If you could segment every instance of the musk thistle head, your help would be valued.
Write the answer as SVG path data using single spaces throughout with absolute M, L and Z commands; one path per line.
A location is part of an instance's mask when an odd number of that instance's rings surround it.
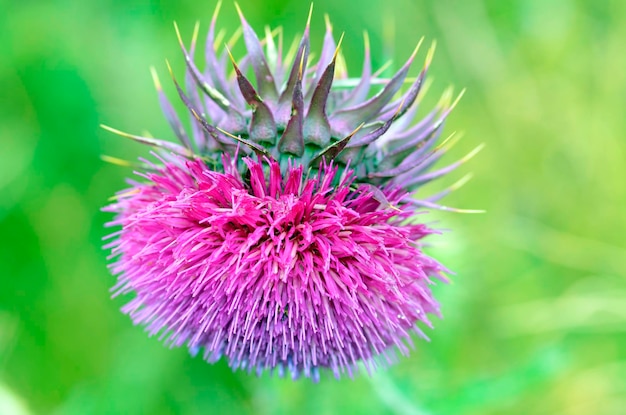
M 236 62 L 222 42 L 222 32 L 216 33 L 217 9 L 209 27 L 203 70 L 196 65 L 197 25 L 189 49 L 179 37 L 186 63 L 184 87 L 172 76 L 180 98 L 188 110 L 191 129 L 186 129 L 163 92 L 155 71 L 154 77 L 162 109 L 180 144 L 113 131 L 157 148 L 154 161 L 141 160 L 138 175 L 143 178 L 118 195 L 106 210 L 118 214 L 109 225 L 122 227 L 111 236 L 112 271 L 118 278 L 114 294 L 135 294 L 123 310 L 152 334 L 159 334 L 170 346 L 186 346 L 212 363 L 224 356 L 232 367 L 261 373 L 266 370 L 319 379 L 319 368 L 329 368 L 338 378 L 343 372 L 351 376 L 361 361 L 368 370 L 394 361 L 397 353 L 408 354 L 412 331 L 423 337 L 418 322 L 431 326 L 428 315 L 439 315 L 439 307 L 429 288 L 435 279 L 445 280 L 443 266 L 423 253 L 421 239 L 435 231 L 415 220 L 415 212 L 424 208 L 449 209 L 436 204 L 450 189 L 426 198 L 414 197 L 421 185 L 449 172 L 468 158 L 435 171 L 429 170 L 450 145 L 437 142 L 445 120 L 454 105 L 446 94 L 440 105 L 415 124 L 414 120 L 434 48 L 428 52 L 424 68 L 414 80 L 406 77 L 420 45 L 395 75 L 387 80 L 372 72 L 367 36 L 361 77 L 348 78 L 346 67 L 328 21 L 322 49 L 315 61 L 309 51 L 309 17 L 302 38 L 284 54 L 282 31 L 267 29 L 261 41 L 238 9 L 247 54 Z

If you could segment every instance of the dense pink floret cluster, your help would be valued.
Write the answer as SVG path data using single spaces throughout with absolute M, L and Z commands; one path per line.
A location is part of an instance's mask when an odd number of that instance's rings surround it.
M 147 182 L 136 185 L 106 209 L 119 214 L 110 225 L 121 226 L 110 246 L 116 259 L 111 268 L 118 277 L 115 293 L 136 293 L 124 309 L 137 324 L 145 325 L 152 334 L 161 334 L 171 346 L 187 345 L 193 352 L 201 350 L 206 360 L 215 361 L 224 355 L 232 366 L 261 372 L 267 369 L 318 378 L 320 368 L 330 368 L 337 377 L 342 373 L 352 374 L 360 360 L 369 368 L 392 361 L 396 352 L 407 353 L 411 330 L 421 334 L 416 322 L 429 323 L 427 313 L 439 313 L 429 287 L 431 277 L 442 278 L 442 266 L 422 252 L 419 241 L 433 231 L 423 224 L 412 223 L 409 218 L 415 212 L 403 202 L 407 192 L 398 188 L 375 189 L 354 183 L 351 171 L 325 164 L 309 178 L 301 165 L 289 166 L 283 175 L 277 161 L 244 159 L 248 172 L 244 178 L 228 155 L 224 155 L 224 172 L 211 171 L 203 161 L 173 158 L 145 175 Z

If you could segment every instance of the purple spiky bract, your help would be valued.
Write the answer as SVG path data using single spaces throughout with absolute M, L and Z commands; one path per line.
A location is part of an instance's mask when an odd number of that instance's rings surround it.
M 340 52 L 334 41 L 329 23 L 317 64 L 309 62 L 309 22 L 294 53 L 283 54 L 281 37 L 268 30 L 262 43 L 241 14 L 246 56 L 237 64 L 232 56 L 233 73 L 226 71 L 229 50 L 216 51 L 215 12 L 207 39 L 205 70 L 199 70 L 194 62 L 197 30 L 188 51 L 179 37 L 187 65 L 184 88 L 173 78 L 176 90 L 190 114 L 191 135 L 184 127 L 153 72 L 161 106 L 180 144 L 109 130 L 157 148 L 154 163 L 143 159 L 137 170 L 141 180 L 135 181 L 104 210 L 117 213 L 110 225 L 122 228 L 110 236 L 111 268 L 118 280 L 113 293 L 135 295 L 123 309 L 134 321 L 173 346 L 186 346 L 212 363 L 224 356 L 233 368 L 319 378 L 320 368 L 353 376 L 361 361 L 369 371 L 394 361 L 397 353 L 407 354 L 412 345 L 411 332 L 425 337 L 418 324 L 430 325 L 428 315 L 441 315 L 429 286 L 437 279 L 445 281 L 445 268 L 422 251 L 422 238 L 436 232 L 416 220 L 417 209 L 429 208 L 449 209 L 436 203 L 455 186 L 429 197 L 415 197 L 420 186 L 453 170 L 470 157 L 438 170 L 428 171 L 450 146 L 436 144 L 445 120 L 454 105 L 446 95 L 438 107 L 412 126 L 432 51 L 427 54 L 425 66 L 404 94 L 399 94 L 417 50 L 393 78 L 381 80 L 371 70 L 368 41 L 362 77 L 354 80 L 336 66 Z M 245 75 L 252 71 L 258 81 L 255 86 Z

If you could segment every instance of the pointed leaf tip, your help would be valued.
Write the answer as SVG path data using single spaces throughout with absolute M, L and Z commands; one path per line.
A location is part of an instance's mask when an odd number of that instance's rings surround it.
M 382 90 L 368 100 L 347 108 L 342 109 L 334 112 L 330 119 L 330 123 L 334 134 L 344 134 L 352 129 L 357 125 L 363 122 L 367 122 L 376 117 L 379 113 L 398 91 L 403 84 L 414 57 L 413 54 L 401 68 L 388 82 Z
M 305 143 L 312 143 L 322 147 L 327 146 L 331 139 L 331 127 L 326 112 L 326 106 L 334 77 L 337 56 L 340 49 L 343 38 L 342 34 L 332 59 L 325 69 L 315 87 L 304 123 L 303 130 Z
M 313 2 L 311 2 L 307 19 L 306 25 L 305 27 L 305 31 L 308 31 L 310 27 L 311 19 L 312 21 L 313 5 L 314 5 Z
M 299 63 L 297 77 L 298 75 L 297 80 L 301 82 L 303 78 L 304 67 L 305 63 L 304 63 L 306 58 L 307 52 L 306 45 L 303 49 L 303 52 Z
M 281 125 L 288 125 L 293 109 L 293 101 L 296 84 L 302 89 L 302 81 L 308 57 L 309 41 L 309 35 L 306 29 L 296 49 L 296 44 L 295 39 L 290 51 L 288 52 L 288 56 L 284 61 L 289 61 L 293 59 L 285 87 L 280 94 L 277 108 L 275 112 L 276 121 Z
M 246 102 L 252 107 L 253 113 L 249 128 L 249 135 L 253 142 L 269 142 L 273 144 L 275 142 L 277 129 L 275 120 L 270 109 L 259 95 L 248 79 L 244 76 L 235 61 L 228 47 L 225 46 L 236 73 L 238 86 Z
M 154 85 L 157 90 L 158 91 L 162 91 L 162 86 L 158 77 L 158 75 L 155 67 L 151 65 L 150 70 Z
M 244 19 L 244 16 L 242 11 L 238 3 L 235 0 L 234 5 L 238 14 L 240 18 L 240 19 Z
M 411 55 L 409 59 L 409 61 L 412 61 L 416 56 L 425 38 L 423 35 L 418 42 Z
M 166 96 L 162 88 L 156 71 L 154 67 L 151 67 L 151 71 L 154 83 L 158 94 L 160 105 L 164 115 L 178 139 L 181 141 L 186 148 L 191 149 L 192 147 L 191 142 L 174 108 Z M 166 61 L 171 76 L 175 84 L 178 86 L 168 62 Z
M 410 203 L 416 206 L 420 206 L 428 208 L 437 210 L 453 212 L 457 213 L 476 214 L 486 213 L 486 210 L 468 209 L 460 209 L 442 205 L 425 200 L 411 200 Z
M 452 185 L 450 187 L 451 191 L 457 190 L 463 186 L 473 178 L 473 173 L 468 173 Z
M 169 73 L 172 78 L 174 78 L 174 74 L 168 59 L 165 59 L 165 62 Z
M 430 65 L 433 59 L 435 52 L 437 43 L 436 40 L 433 40 L 431 44 L 431 46 L 428 51 L 427 54 L 425 61 L 425 68 L 428 68 Z
M 234 135 L 218 127 L 215 127 L 216 130 L 229 137 L 245 145 L 255 152 L 258 156 L 262 156 L 266 157 L 270 160 L 273 160 L 273 158 L 269 152 L 262 146 L 258 144 L 245 139 Z
M 345 32 L 342 32 L 334 52 L 332 60 L 335 61 L 336 61 L 338 55 L 344 38 Z
M 294 82 L 291 106 L 291 115 L 288 121 L 285 129 L 278 143 L 278 150 L 282 153 L 289 153 L 301 157 L 304 153 L 303 125 L 304 119 L 304 104 L 302 92 L 302 84 L 300 80 Z
M 485 143 L 481 143 L 481 144 L 468 153 L 468 154 L 461 159 L 461 162 L 464 163 L 468 161 L 480 152 L 486 145 Z
M 460 92 L 456 99 L 454 100 L 449 109 L 449 111 L 450 111 L 456 107 L 456 106 L 464 95 L 466 91 L 466 88 L 463 88 Z
M 239 5 L 235 3 L 241 22 L 244 40 L 248 53 L 249 60 L 256 76 L 257 88 L 266 101 L 273 104 L 277 101 L 278 97 L 274 76 L 269 67 L 261 44 L 257 35 L 245 19 Z
M 243 30 L 241 26 L 240 25 L 230 37 L 226 43 L 230 48 L 234 47 L 239 39 L 243 34 Z
M 317 156 L 313 158 L 309 164 L 309 168 L 318 166 L 322 159 L 328 159 L 333 160 L 342 152 L 349 142 L 358 132 L 364 125 L 364 123 L 362 123 L 357 127 L 348 135 L 342 139 L 336 142 L 331 144 L 320 152 Z
M 195 50 L 195 48 L 197 41 L 199 35 L 200 21 L 196 21 L 193 32 L 192 37 L 191 45 L 190 48 L 191 50 Z
M 121 136 L 121 137 L 128 138 L 141 143 L 157 147 L 167 150 L 186 157 L 193 157 L 193 153 L 188 149 L 184 147 L 174 143 L 168 141 L 156 139 L 148 137 L 139 136 L 124 132 L 100 123 L 100 127 L 114 134 Z
M 173 21 L 173 23 L 175 30 L 176 35 L 180 46 L 184 49 L 184 44 L 178 25 L 176 21 Z
M 240 69 L 239 68 L 234 58 L 228 45 L 229 44 L 224 44 L 224 47 L 233 66 L 238 76 L 241 75 Z
M 324 17 L 325 23 L 327 32 L 332 32 L 332 24 L 331 24 L 329 15 L 326 13 L 325 12 Z
M 212 18 L 212 25 L 216 21 L 220 11 L 222 3 L 222 0 L 218 0 L 216 4 Z
M 205 94 L 223 110 L 231 116 L 240 118 L 237 109 L 232 106 L 230 101 L 219 91 L 217 87 L 213 87 L 205 78 L 205 77 L 198 69 L 183 44 L 177 24 L 174 23 L 181 49 L 185 58 L 186 66 L 196 84 L 200 87 Z M 216 86 L 222 85 L 220 89 L 225 90 L 225 83 L 220 75 L 215 71 L 215 67 L 213 67 L 213 72 L 209 75 Z M 208 54 L 214 54 L 214 50 L 210 47 L 207 47 Z M 166 60 L 170 73 L 173 77 L 169 62 Z M 212 72 L 210 68 L 208 72 Z

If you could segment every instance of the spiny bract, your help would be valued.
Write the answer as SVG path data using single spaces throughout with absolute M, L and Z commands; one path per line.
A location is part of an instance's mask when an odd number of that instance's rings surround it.
M 261 373 L 266 370 L 319 379 L 319 368 L 329 368 L 337 378 L 344 372 L 351 376 L 361 361 L 368 370 L 394 361 L 396 352 L 408 353 L 412 330 L 422 336 L 418 321 L 430 326 L 427 314 L 440 314 L 429 287 L 432 277 L 445 280 L 443 267 L 422 252 L 420 239 L 435 231 L 413 220 L 417 209 L 424 207 L 448 209 L 435 203 L 453 188 L 423 200 L 413 197 L 419 186 L 452 170 L 469 157 L 437 171 L 428 171 L 449 146 L 435 144 L 452 106 L 447 93 L 441 104 L 413 126 L 413 122 L 434 48 L 429 51 L 424 68 L 403 94 L 399 94 L 418 49 L 392 78 L 384 79 L 372 72 L 367 35 L 362 76 L 350 79 L 328 20 L 322 49 L 316 63 L 309 61 L 309 17 L 301 40 L 284 55 L 282 30 L 267 30 L 261 41 L 239 11 L 247 54 L 236 63 L 215 27 L 219 4 L 209 27 L 202 72 L 194 62 L 198 25 L 188 51 L 178 34 L 186 62 L 185 90 L 174 80 L 177 92 L 190 113 L 191 133 L 186 131 L 152 71 L 163 111 L 181 144 L 109 130 L 158 148 L 157 162 L 141 161 L 142 181 L 134 182 L 106 210 L 118 214 L 109 225 L 122 227 L 111 236 L 112 270 L 118 278 L 115 294 L 135 293 L 122 311 L 173 346 L 185 345 L 211 362 L 225 356 L 231 366 Z M 254 86 L 246 75 L 250 70 L 257 78 Z

